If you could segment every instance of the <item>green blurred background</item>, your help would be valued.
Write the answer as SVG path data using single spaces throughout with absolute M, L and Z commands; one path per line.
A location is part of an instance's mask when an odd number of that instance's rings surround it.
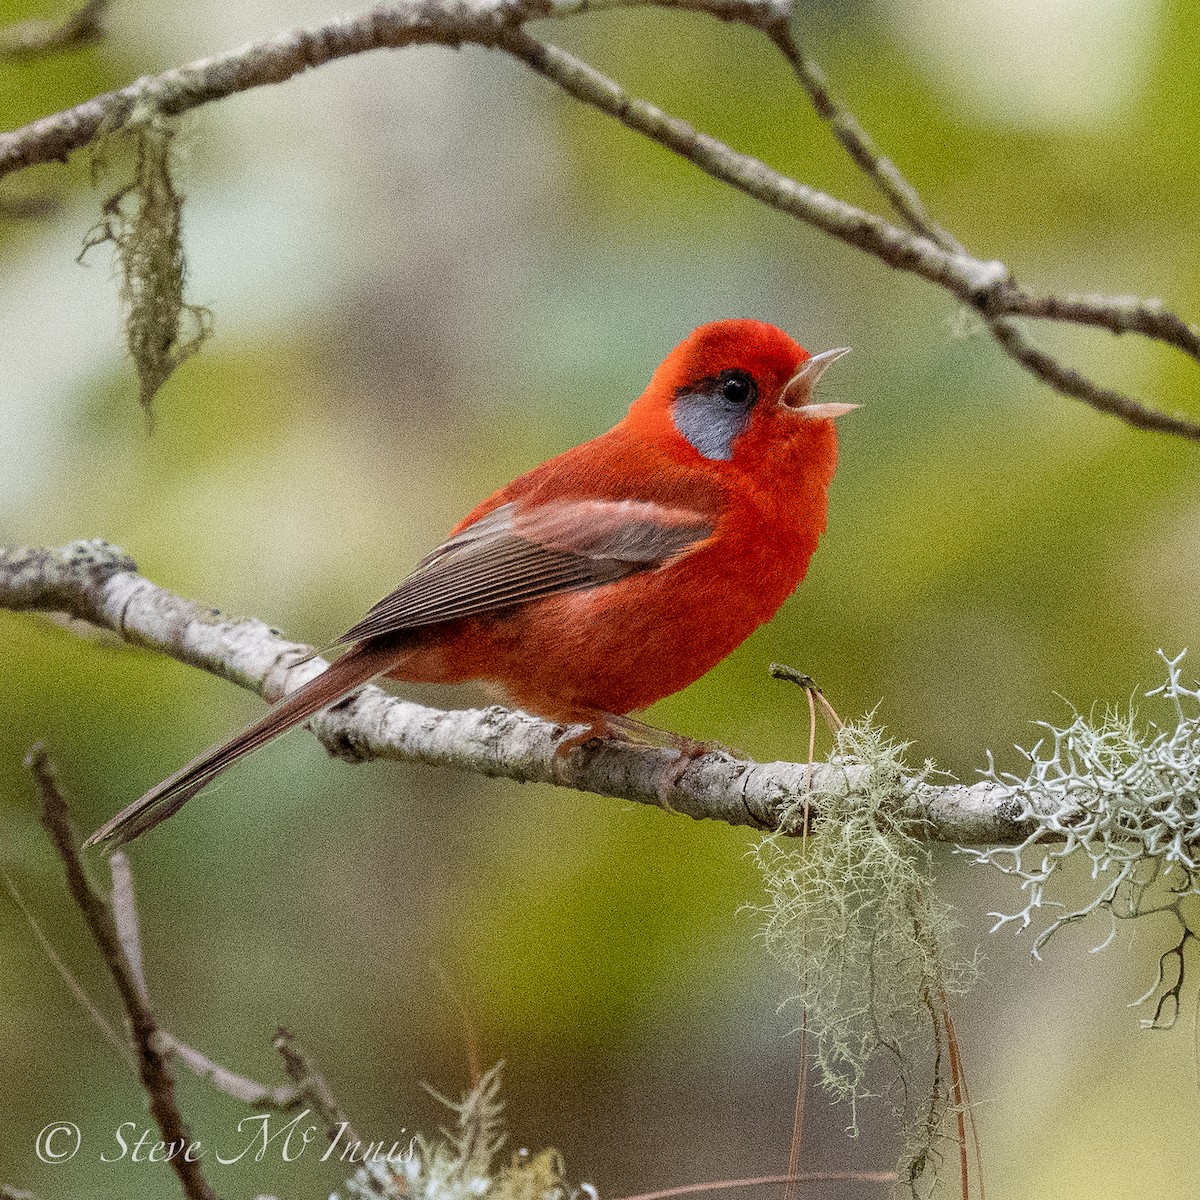
M 51 199 L 49 215 L 0 225 L 0 544 L 50 544 L 99 535 L 124 546 L 153 581 L 320 644 L 354 620 L 477 499 L 525 468 L 608 427 L 675 341 L 701 321 L 740 314 L 775 321 L 812 349 L 853 345 L 823 394 L 865 405 L 845 422 L 828 532 L 805 584 L 776 619 L 704 680 L 650 712 L 652 722 L 768 758 L 803 756 L 808 720 L 800 695 L 766 678 L 773 658 L 812 672 L 845 715 L 871 709 L 921 757 L 970 780 L 991 746 L 1009 766 L 1035 718 L 1129 698 L 1160 680 L 1155 648 L 1200 647 L 1195 597 L 1200 530 L 1197 447 L 1129 429 L 1035 385 L 933 287 L 894 273 L 707 178 L 491 52 L 377 52 L 202 110 L 185 120 L 180 169 L 193 300 L 213 307 L 216 338 L 164 388 L 152 437 L 137 407 L 107 250 L 73 260 L 115 176 L 93 188 L 85 156 L 7 180 L 0 195 Z M 745 834 L 593 797 L 393 764 L 346 767 L 300 734 L 256 757 L 134 850 L 151 986 L 168 1027 L 232 1066 L 274 1080 L 273 1029 L 286 1022 L 307 1044 L 360 1129 L 388 1139 L 444 1120 L 421 1080 L 453 1093 L 466 1084 L 466 1036 L 438 978 L 448 976 L 474 1015 L 486 1062 L 506 1058 L 513 1144 L 562 1148 L 571 1174 L 608 1194 L 785 1169 L 797 1051 L 776 976 L 740 907 L 759 898 Z M 839 92 L 960 239 L 1044 288 L 1157 294 L 1186 316 L 1200 313 L 1196 117 L 1197 5 L 1143 0 L 843 2 L 803 6 L 799 26 Z M 938 890 L 960 910 L 963 950 L 985 944 L 982 984 L 956 1008 L 995 1197 L 1185 1195 L 1199 1188 L 1194 992 L 1175 1032 L 1146 1034 L 1126 1006 L 1153 977 L 1155 937 L 1126 930 L 1103 956 L 1083 953 L 1104 931 L 1088 928 L 1031 965 L 1027 941 L 987 935 L 990 911 L 1021 905 L 1006 882 L 939 851 Z M 229 685 L 151 654 L 78 639 L 40 618 L 0 613 L 0 856 L 72 970 L 112 1010 L 111 994 L 39 830 L 21 756 L 36 738 L 49 744 L 87 828 L 261 708 Z M 147 1120 L 136 1081 L 68 995 L 12 903 L 0 893 L 0 1180 L 47 1196 L 176 1195 L 166 1168 L 97 1165 L 98 1145 L 121 1120 Z M 762 38 L 694 15 L 646 11 L 596 15 L 543 30 L 675 113 L 839 197 L 878 205 Z M 319 1 L 168 5 L 118 0 L 102 47 L 32 64 L 0 65 L 0 124 L 10 128 L 130 79 L 333 13 Z M 1059 330 L 1042 335 L 1073 362 L 1164 407 L 1200 413 L 1195 363 L 1141 342 Z M 847 1113 L 812 1100 L 809 1167 L 887 1169 L 897 1150 L 886 1120 L 870 1112 L 857 1142 L 842 1135 Z M 310 1159 L 214 1171 L 222 1195 L 324 1196 L 343 1174 Z M 181 1094 L 197 1135 L 222 1138 L 245 1112 L 189 1078 Z M 52 1120 L 76 1121 L 90 1145 L 73 1163 L 45 1167 L 32 1153 L 37 1131 Z M 0 22 L 46 14 L 33 0 L 0 0 Z M 474 692 L 411 690 L 432 703 L 474 704 Z M 859 1183 L 811 1195 L 862 1194 Z

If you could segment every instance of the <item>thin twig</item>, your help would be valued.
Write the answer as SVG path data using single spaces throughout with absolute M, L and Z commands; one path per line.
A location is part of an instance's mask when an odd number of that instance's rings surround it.
M 788 1173 L 781 1200 L 795 1200 L 798 1192 L 797 1184 L 805 1178 L 800 1170 L 803 1153 L 803 1142 L 809 1069 L 808 1018 L 807 1009 L 803 1009 L 801 1019 L 797 1085 L 793 1113 L 793 1128 L 789 1146 Z
M 40 744 L 31 750 L 25 763 L 33 773 L 41 798 L 41 819 L 63 863 L 70 892 L 102 954 L 115 983 L 127 1017 L 131 1042 L 137 1055 L 139 1075 L 149 1101 L 150 1110 L 165 1142 L 183 1147 L 191 1144 L 192 1138 L 176 1101 L 173 1075 L 155 1015 L 143 998 L 135 972 L 126 958 L 112 913 L 91 885 L 79 855 L 77 830 L 46 751 Z M 199 1162 L 181 1152 L 171 1157 L 170 1163 L 188 1200 L 215 1200 L 215 1194 L 204 1179 Z
M 25 59 L 90 46 L 104 37 L 103 16 L 111 0 L 88 0 L 82 7 L 58 24 L 45 19 L 34 19 L 0 28 L 0 61 Z
M 167 1030 L 161 1030 L 162 1037 L 174 1055 L 196 1075 L 220 1091 L 254 1108 L 268 1107 L 282 1112 L 294 1110 L 302 1102 L 299 1094 L 292 1085 L 267 1085 L 227 1068 L 202 1052 L 181 1041 Z
M 266 1085 L 229 1069 L 159 1026 L 159 1038 L 162 1044 L 196 1075 L 227 1095 L 255 1107 L 266 1106 L 283 1112 L 298 1106 L 299 1095 L 294 1087 L 287 1085 Z M 142 1001 L 149 1006 L 150 996 L 144 972 L 140 927 L 131 869 L 127 857 L 120 851 L 111 856 L 109 864 L 113 885 L 111 903 L 115 926 L 125 958 L 135 979 Z
M 782 15 L 768 30 L 770 36 L 789 63 L 807 93 L 818 115 L 829 124 L 834 135 L 856 164 L 872 181 L 912 231 L 926 237 L 953 254 L 967 254 L 965 247 L 931 217 L 917 191 L 890 160 L 885 157 L 851 112 L 833 97 L 824 73 L 816 62 L 807 56 L 793 34 L 790 16 Z
M 196 1075 L 226 1094 L 253 1107 L 267 1106 L 283 1112 L 298 1107 L 299 1095 L 291 1085 L 266 1085 L 227 1068 L 159 1026 L 159 1040 Z M 8 874 L 0 870 L 0 878 L 50 962 L 91 1020 L 133 1070 L 138 1071 L 138 1062 L 130 1050 L 127 1040 L 118 1033 L 60 957 Z M 143 1001 L 150 1003 L 141 961 L 142 956 L 132 889 L 132 879 L 126 856 L 118 852 L 110 860 L 114 886 L 113 895 L 114 923 L 120 943 Z
M 1153 299 L 1121 296 L 1039 294 L 1018 284 L 1004 262 L 977 258 L 931 216 L 916 189 L 874 143 L 850 111 L 834 98 L 820 69 L 790 32 L 790 6 L 769 0 L 490 0 L 471 6 L 451 0 L 402 0 L 358 14 L 334 18 L 314 27 L 283 32 L 270 39 L 163 72 L 0 135 L 0 176 L 40 163 L 61 160 L 127 120 L 140 103 L 170 117 L 253 88 L 283 82 L 311 68 L 370 50 L 425 44 L 456 46 L 471 44 L 502 49 L 564 90 L 691 162 L 707 174 L 874 257 L 889 267 L 912 273 L 949 291 L 962 303 L 978 310 L 1005 351 L 1037 378 L 1062 393 L 1144 429 L 1200 440 L 1200 420 L 1160 411 L 1095 382 L 1038 350 L 1007 317 L 1023 317 L 1066 322 L 1144 336 L 1176 348 L 1200 362 L 1200 331 Z M 902 220 L 900 226 L 786 176 L 642 100 L 628 96 L 616 82 L 569 53 L 532 38 L 522 27 L 530 20 L 640 4 L 690 10 L 751 27 L 769 37 L 787 59 L 818 114 Z
M 126 1041 L 115 1029 L 59 955 L 8 874 L 0 870 L 0 876 L 9 894 L 17 906 L 42 950 L 69 990 L 91 1020 L 132 1069 L 137 1070 L 137 1063 Z
M 986 298 L 985 306 L 988 313 L 995 315 L 1011 315 L 1102 328 L 1114 334 L 1135 333 L 1171 346 L 1200 362 L 1200 330 L 1185 322 L 1156 299 L 1117 295 L 1062 295 L 1042 294 L 1014 285 L 996 290 Z
M 275 1048 L 283 1058 L 285 1070 L 292 1082 L 300 1100 L 307 1103 L 324 1126 L 326 1137 L 332 1147 L 362 1145 L 361 1140 L 335 1098 L 329 1085 L 297 1042 L 293 1033 L 280 1026 L 274 1041 Z M 394 1193 L 373 1172 L 368 1172 L 363 1182 L 370 1192 L 383 1200 Z
M 1188 418 L 1172 416 L 1149 408 L 1116 390 L 1100 385 L 1036 347 L 1016 321 L 1007 318 L 989 319 L 988 326 L 997 341 L 1007 354 L 1037 377 L 1064 394 L 1081 400 L 1098 410 L 1114 415 L 1138 428 L 1175 434 L 1190 439 L 1200 437 L 1196 423 Z
M 842 1172 L 810 1172 L 797 1175 L 778 1175 L 682 1185 L 620 1198 L 620 1200 L 668 1200 L 677 1196 L 791 1182 L 811 1183 L 832 1182 L 894 1183 L 898 1177 L 895 1171 L 868 1172 L 864 1171 L 846 1171 Z
M 809 223 L 828 235 L 869 253 L 892 268 L 914 273 L 947 289 L 963 303 L 981 311 L 1001 345 L 1037 377 L 1059 391 L 1141 428 L 1200 441 L 1200 421 L 1165 413 L 1090 380 L 1027 344 L 1018 354 L 1019 330 L 990 313 L 1022 313 L 1025 296 L 1003 263 L 978 259 L 933 239 L 954 241 L 912 204 L 898 171 L 884 169 L 885 160 L 867 158 L 870 144 L 855 140 L 856 160 L 884 190 L 891 203 L 903 207 L 906 220 L 930 227 L 931 235 L 909 232 L 775 171 L 760 160 L 734 150 L 648 102 L 628 95 L 615 81 L 568 52 L 535 39 L 518 26 L 505 32 L 498 44 L 577 99 L 604 112 L 719 179 L 771 207 Z M 1138 313 L 1139 329 L 1196 355 L 1197 334 L 1177 318 L 1171 323 L 1152 320 L 1146 313 Z M 1047 305 L 1040 297 L 1041 316 L 1063 319 L 1066 309 Z M 1115 312 L 1107 328 L 1121 324 Z M 1096 318 L 1095 307 L 1079 308 Z M 841 125 L 845 145 L 850 126 Z M 1178 326 L 1188 335 L 1181 346 Z
M 431 966 L 445 995 L 458 1013 L 464 1042 L 464 1050 L 471 1092 L 478 1091 L 484 1075 L 478 1025 L 460 992 L 452 983 L 447 973 L 437 961 L 432 961 Z
M 115 926 L 125 958 L 128 963 L 143 1002 L 149 1006 L 150 999 L 145 977 L 138 915 L 131 871 L 127 857 L 123 853 L 117 852 L 110 857 L 109 867 L 112 883 L 111 906 Z
M 324 1126 L 327 1139 L 333 1146 L 340 1140 L 348 1144 L 361 1141 L 336 1099 L 327 1082 L 299 1044 L 291 1031 L 280 1026 L 273 1044 L 283 1060 L 285 1071 L 292 1083 L 298 1096 L 312 1107 L 314 1113 Z
M 946 1031 L 948 1048 L 951 1056 L 951 1066 L 957 1094 L 955 1102 L 959 1105 L 961 1116 L 958 1123 L 960 1137 L 965 1138 L 964 1120 L 970 1134 L 972 1156 L 974 1160 L 980 1200 L 986 1200 L 986 1193 L 981 1142 L 976 1114 L 967 1075 L 962 1066 L 961 1052 L 950 1010 L 949 996 L 943 987 L 941 993 L 942 1016 Z

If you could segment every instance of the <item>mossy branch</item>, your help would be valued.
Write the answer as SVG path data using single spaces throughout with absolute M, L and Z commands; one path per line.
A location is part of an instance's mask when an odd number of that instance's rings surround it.
M 1107 933 L 1093 949 L 1100 950 L 1113 940 L 1118 921 L 1165 917 L 1175 939 L 1160 956 L 1155 981 L 1135 1005 L 1152 1005 L 1148 1026 L 1170 1026 L 1178 1016 L 1191 943 L 1200 941 L 1200 687 L 1186 685 L 1182 667 L 1186 651 L 1171 658 L 1160 650 L 1167 676 L 1165 683 L 1146 694 L 1167 708 L 1168 722 L 1143 726 L 1133 709 L 1086 716 L 1078 712 L 1062 727 L 1039 721 L 1046 736 L 1025 753 L 1029 765 L 1025 775 L 989 769 L 988 775 L 1020 802 L 1023 814 L 1037 814 L 1036 827 L 1020 845 L 970 852 L 979 864 L 995 868 L 1019 881 L 1025 904 L 1011 913 L 994 913 L 996 930 L 1009 926 L 1021 931 L 1043 922 L 1032 944 L 1033 957 L 1069 925 L 1107 918 Z M 1071 857 L 1084 859 L 1091 871 L 1086 901 L 1068 907 L 1052 898 L 1064 865 Z
M 799 839 L 769 834 L 751 852 L 763 879 L 767 900 L 757 910 L 763 919 L 762 937 L 794 988 L 783 1006 L 799 1008 L 820 1085 L 832 1099 L 847 1104 L 849 1131 L 857 1133 L 859 1103 L 883 1092 L 904 1129 L 906 1148 L 899 1171 L 916 1192 L 933 1176 L 947 1117 L 956 1109 L 957 1078 L 948 1084 L 950 1064 L 941 1052 L 947 993 L 965 992 L 974 978 L 973 964 L 956 960 L 948 938 L 956 924 L 946 906 L 935 897 L 922 818 L 905 803 L 907 793 L 930 773 L 929 765 L 914 774 L 903 761 L 904 747 L 894 743 L 869 719 L 838 731 L 838 760 L 865 767 L 862 786 L 852 795 L 813 794 L 785 816 L 788 829 L 804 825 L 803 805 L 813 802 L 823 818 L 811 836 Z

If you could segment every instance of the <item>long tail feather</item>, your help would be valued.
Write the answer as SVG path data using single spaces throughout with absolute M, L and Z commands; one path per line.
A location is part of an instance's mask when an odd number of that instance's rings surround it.
M 327 670 L 278 702 L 266 715 L 226 742 L 203 753 L 114 816 L 87 839 L 88 847 L 108 842 L 113 849 L 126 844 L 177 812 L 184 804 L 233 763 L 299 723 L 330 706 L 377 675 L 395 666 L 400 657 L 394 639 L 387 645 L 360 643 L 331 664 Z

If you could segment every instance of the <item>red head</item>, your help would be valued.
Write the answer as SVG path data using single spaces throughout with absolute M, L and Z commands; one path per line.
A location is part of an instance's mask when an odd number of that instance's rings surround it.
M 837 403 L 814 404 L 811 390 L 824 370 L 847 350 L 833 350 L 813 357 L 778 327 L 752 320 L 726 320 L 698 327 L 665 358 L 642 396 L 633 404 L 627 420 L 635 429 L 670 446 L 677 462 L 708 466 L 718 472 L 749 473 L 763 481 L 779 472 L 782 486 L 806 467 L 826 485 L 836 462 L 836 440 L 833 418 L 857 406 Z

